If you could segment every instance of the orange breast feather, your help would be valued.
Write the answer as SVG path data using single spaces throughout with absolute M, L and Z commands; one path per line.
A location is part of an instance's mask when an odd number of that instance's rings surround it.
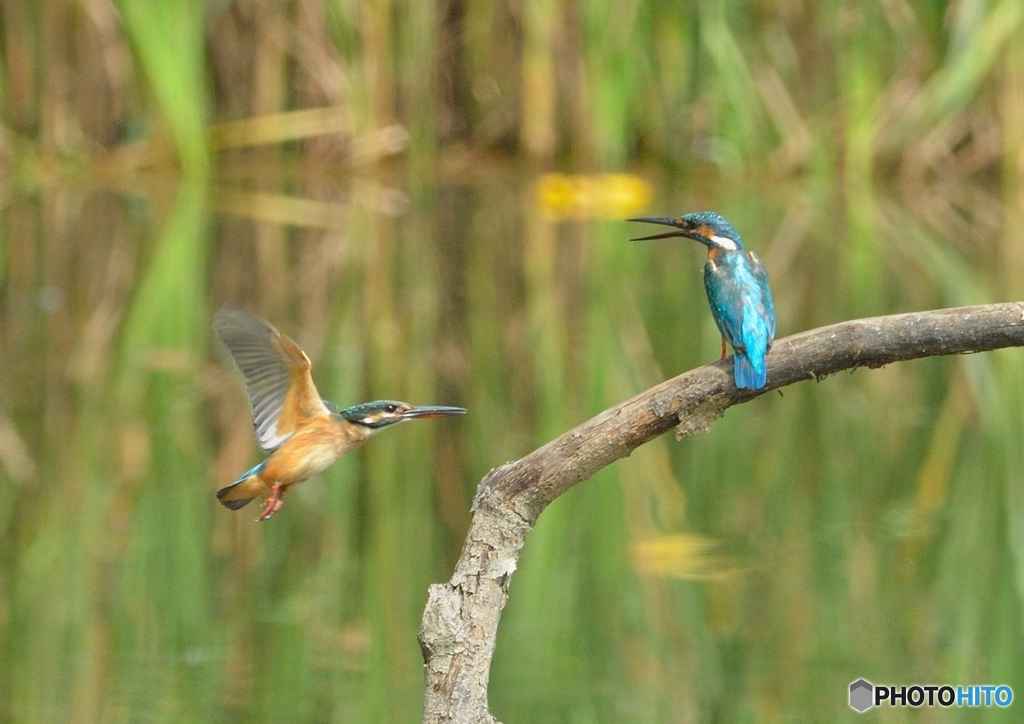
M 301 427 L 279 448 L 268 459 L 262 477 L 270 483 L 277 482 L 287 486 L 301 482 L 324 470 L 355 445 L 350 445 L 346 435 L 331 418 L 316 418 Z

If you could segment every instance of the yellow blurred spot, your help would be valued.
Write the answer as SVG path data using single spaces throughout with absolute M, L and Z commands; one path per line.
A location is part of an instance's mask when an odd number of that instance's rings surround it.
M 546 174 L 538 179 L 535 188 L 536 199 L 544 215 L 551 220 L 562 220 L 567 219 L 582 220 L 596 218 L 619 219 L 636 213 L 646 207 L 651 196 L 651 187 L 645 180 L 633 174 L 604 174 L 582 175 Z
M 718 541 L 693 534 L 679 533 L 652 538 L 634 543 L 632 549 L 634 564 L 640 574 L 685 580 L 706 581 L 724 581 L 743 574 L 744 570 L 728 557 L 713 552 L 719 545 Z

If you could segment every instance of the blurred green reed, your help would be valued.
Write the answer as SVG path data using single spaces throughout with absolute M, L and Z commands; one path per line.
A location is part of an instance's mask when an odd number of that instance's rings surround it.
M 186 177 L 202 176 L 209 163 L 205 140 L 209 103 L 206 75 L 204 3 L 198 0 L 120 0 L 117 4 L 124 22 L 124 31 L 129 38 L 140 72 L 147 80 L 146 86 L 155 97 L 155 105 L 149 113 L 163 120 L 169 126 L 182 170 Z
M 347 2 L 312 0 L 297 3 L 118 1 L 116 11 L 99 0 L 84 0 L 80 12 L 68 13 L 69 0 L 50 0 L 34 11 L 14 2 L 4 7 L 5 41 L 0 50 L 0 121 L 8 132 L 7 154 L 109 159 L 97 149 L 106 148 L 122 168 L 178 165 L 186 175 L 200 175 L 235 158 L 237 154 L 211 153 L 207 129 L 212 121 L 232 121 L 301 109 L 336 107 L 348 121 L 320 146 L 354 159 L 377 130 L 398 122 L 412 133 L 412 158 L 428 162 L 437 148 L 454 142 L 477 151 L 518 149 L 546 163 L 560 158 L 585 166 L 616 167 L 640 155 L 674 167 L 708 161 L 736 178 L 749 172 L 788 175 L 823 166 L 839 169 L 850 190 L 848 207 L 852 215 L 869 199 L 856 189 L 896 166 L 920 173 L 972 148 L 997 162 L 1000 148 L 986 145 L 986 133 L 1011 132 L 1010 119 L 997 117 L 1001 78 L 1013 71 L 1012 48 L 1020 45 L 1024 12 L 1016 0 L 968 3 L 920 0 L 899 4 L 845 2 L 818 9 L 797 3 L 762 7 L 729 0 L 704 0 L 681 7 L 652 0 L 623 5 L 532 0 L 519 9 L 482 3 Z M 852 234 L 852 285 L 861 304 L 872 295 L 870 227 Z M 297 116 L 294 143 L 306 137 Z M 22 174 L 37 168 L 14 163 Z

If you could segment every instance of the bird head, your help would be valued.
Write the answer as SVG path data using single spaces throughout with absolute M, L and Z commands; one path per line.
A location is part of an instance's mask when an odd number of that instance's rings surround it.
M 457 407 L 441 406 L 415 406 L 401 401 L 385 400 L 379 400 L 349 407 L 342 410 L 338 414 L 349 422 L 376 430 L 401 422 L 412 419 L 427 418 L 433 418 L 466 413 L 466 409 Z
M 674 231 L 632 239 L 634 240 L 650 240 L 677 237 L 686 237 L 704 244 L 711 251 L 735 251 L 743 248 L 740 236 L 728 221 L 718 213 L 710 211 L 690 213 L 676 218 L 660 217 L 651 217 L 628 219 L 632 221 L 651 223 L 674 227 Z

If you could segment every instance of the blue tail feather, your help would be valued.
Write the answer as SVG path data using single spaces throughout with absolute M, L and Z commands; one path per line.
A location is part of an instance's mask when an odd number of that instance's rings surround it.
M 767 371 L 765 361 L 761 359 L 760 370 L 756 369 L 746 354 L 737 352 L 734 358 L 734 375 L 736 386 L 742 389 L 760 389 L 765 386 L 767 379 Z
M 236 510 L 244 506 L 256 497 L 256 491 L 251 490 L 252 486 L 249 488 L 240 488 L 232 493 L 233 489 L 245 483 L 252 477 L 259 474 L 264 470 L 267 461 L 264 460 L 249 470 L 234 482 L 220 489 L 216 492 L 216 496 L 221 503 L 232 510 Z M 249 496 L 250 491 L 253 495 Z

